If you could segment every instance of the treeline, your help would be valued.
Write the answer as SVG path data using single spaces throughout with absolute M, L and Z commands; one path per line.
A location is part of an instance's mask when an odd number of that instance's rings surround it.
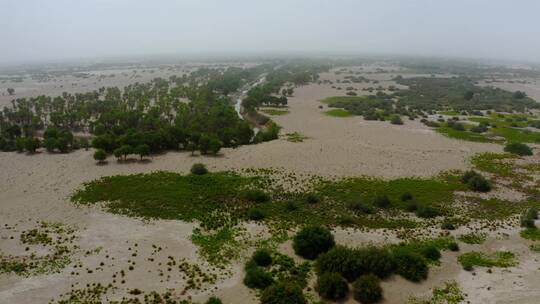
M 400 103 L 406 106 L 410 109 L 426 111 L 431 110 L 442 110 L 450 108 L 456 111 L 465 111 L 494 110 L 500 112 L 524 112 L 530 109 L 539 108 L 539 104 L 522 92 L 511 92 L 497 88 L 476 86 L 471 79 L 464 77 L 438 78 L 433 77 L 429 78 L 425 77 L 409 78 L 396 77 L 395 79 L 399 84 L 408 86 L 410 88 L 395 93 L 394 96 L 398 98 Z
M 261 65 L 251 68 L 201 69 L 181 77 L 174 76 L 167 79 L 157 78 L 148 83 L 138 83 L 127 86 L 122 90 L 117 87 L 103 88 L 89 93 L 71 94 L 66 93 L 58 97 L 43 96 L 12 100 L 12 107 L 5 107 L 0 114 L 0 149 L 4 151 L 25 150 L 33 152 L 41 146 L 46 147 L 48 151 L 68 152 L 79 147 L 89 147 L 89 142 L 87 138 L 91 138 L 91 145 L 108 153 L 121 154 L 140 152 L 145 156 L 147 148 L 151 154 L 166 150 L 198 150 L 202 153 L 217 153 L 221 147 L 232 147 L 251 143 L 254 136 L 253 131 L 248 123 L 239 118 L 228 95 L 274 67 L 267 65 Z
M 498 112 L 526 112 L 531 109 L 538 109 L 540 105 L 521 91 L 511 92 L 496 88 L 476 86 L 472 80 L 463 77 L 443 78 L 412 78 L 406 79 L 399 76 L 394 79 L 400 84 L 410 88 L 389 94 L 378 91 L 376 95 L 362 96 L 340 96 L 328 98 L 324 101 L 331 107 L 342 108 L 354 115 L 361 115 L 367 120 L 387 120 L 397 116 L 407 116 L 411 119 L 422 117 L 426 118 L 428 114 L 433 114 L 437 111 L 444 111 L 449 109 L 467 114 L 482 115 L 481 110 L 494 110 Z
M 318 80 L 320 72 L 327 71 L 331 66 L 321 63 L 307 63 L 305 64 L 286 64 L 275 69 L 268 73 L 265 78 L 265 83 L 254 87 L 249 90 L 247 96 L 242 103 L 243 106 L 247 111 L 251 111 L 263 105 L 286 105 L 287 103 L 286 95 L 293 95 L 293 88 L 284 89 L 280 98 L 273 95 L 280 95 L 280 90 L 285 84 L 298 85 L 304 85 Z

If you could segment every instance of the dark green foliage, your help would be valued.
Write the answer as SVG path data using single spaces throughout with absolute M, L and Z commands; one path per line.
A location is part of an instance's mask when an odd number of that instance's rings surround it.
M 244 279 L 244 284 L 248 287 L 254 289 L 263 289 L 271 285 L 274 281 L 271 275 L 258 266 L 251 266 L 246 268 L 246 273 Z
M 248 218 L 251 220 L 257 221 L 261 220 L 265 218 L 265 214 L 261 210 L 254 208 L 253 208 L 248 211 Z
M 348 208 L 352 210 L 353 211 L 358 212 L 364 214 L 370 214 L 374 213 L 374 212 L 373 208 L 369 205 L 365 203 L 359 201 L 355 201 L 348 204 Z
M 535 208 L 531 208 L 521 214 L 520 220 L 521 226 L 527 228 L 535 228 L 535 220 L 538 219 L 538 210 Z
M 217 297 L 213 296 L 209 298 L 205 303 L 206 304 L 223 304 L 223 302 Z
M 507 152 L 518 155 L 523 156 L 529 156 L 533 154 L 532 150 L 528 145 L 521 143 L 510 143 L 505 146 L 504 151 Z
M 385 195 L 377 195 L 374 199 L 374 205 L 380 208 L 388 208 L 391 206 L 391 202 L 389 198 Z
M 459 246 L 456 242 L 452 242 L 448 245 L 448 249 L 452 251 L 458 251 L 460 250 Z
M 286 207 L 287 211 L 294 212 L 292 211 L 297 211 L 299 208 L 296 202 L 294 201 L 287 201 L 286 203 Z
M 293 240 L 293 246 L 295 253 L 307 259 L 314 259 L 320 254 L 326 252 L 335 245 L 334 237 L 328 229 L 320 226 L 313 226 L 304 228 L 299 232 L 296 235 Z
M 390 123 L 397 125 L 403 125 L 403 122 L 400 116 L 398 115 L 394 115 L 391 119 Z
M 242 192 L 241 196 L 246 200 L 250 202 L 257 203 L 266 203 L 270 201 L 270 196 L 263 191 L 258 189 L 247 189 Z
M 491 190 L 491 183 L 487 180 L 480 174 L 475 171 L 471 170 L 464 173 L 461 178 L 462 183 L 467 184 L 468 188 L 471 190 L 481 192 L 487 192 Z
M 446 107 L 451 106 L 454 110 L 459 112 L 464 111 L 487 110 L 492 109 L 499 112 L 508 112 L 517 111 L 522 112 L 529 108 L 538 108 L 539 106 L 535 101 L 527 97 L 521 98 L 515 98 L 514 93 L 497 88 L 476 86 L 471 78 L 461 77 L 444 78 L 424 77 L 417 77 L 415 78 L 403 78 L 398 80 L 398 83 L 409 87 L 409 90 L 401 90 L 394 94 L 399 98 L 400 104 L 407 105 L 410 109 L 435 110 L 445 110 Z
M 303 294 L 302 290 L 297 284 L 288 282 L 279 282 L 270 286 L 263 291 L 261 295 L 261 304 L 306 304 L 307 302 Z
M 481 192 L 489 192 L 491 189 L 491 183 L 484 178 L 483 176 L 479 175 L 472 177 L 468 182 L 468 186 L 470 190 Z
M 205 165 L 201 163 L 197 163 L 193 164 L 190 170 L 191 173 L 195 175 L 204 175 L 208 173 L 208 171 Z
M 413 195 L 410 192 L 406 192 L 402 194 L 401 199 L 403 201 L 409 201 L 413 199 Z
M 316 204 L 320 202 L 321 200 L 319 196 L 317 194 L 313 193 L 308 193 L 310 194 L 307 194 L 305 199 L 308 204 Z
M 143 157 L 150 155 L 150 148 L 147 144 L 143 144 L 135 147 L 133 153 L 139 155 L 142 161 Z
M 441 258 L 441 254 L 439 250 L 436 246 L 432 245 L 429 245 L 422 248 L 422 252 L 421 252 L 424 257 L 429 260 L 436 261 L 440 259 Z
M 380 286 L 380 279 L 376 276 L 372 274 L 367 274 L 358 278 L 353 284 L 353 295 L 354 299 L 362 303 L 368 304 L 369 303 L 375 303 L 379 302 L 382 298 L 382 289 Z
M 320 296 L 326 299 L 332 300 L 336 300 L 343 299 L 347 295 L 348 291 L 348 284 L 346 280 L 338 273 L 324 273 L 320 275 L 319 274 L 317 282 L 316 289 Z
M 340 274 L 349 281 L 353 281 L 361 275 L 369 273 L 373 273 L 382 278 L 386 277 L 395 271 L 396 267 L 392 256 L 389 251 L 383 248 L 370 247 L 357 249 L 351 249 L 346 247 L 338 246 L 333 248 L 326 253 L 322 254 L 317 258 L 316 265 L 316 269 L 319 274 L 330 272 L 336 272 Z
M 263 267 L 268 266 L 272 263 L 272 259 L 271 255 L 269 251 L 265 249 L 259 249 L 254 252 L 252 259 L 258 266 L 262 266 Z
M 426 206 L 422 205 L 418 207 L 415 212 L 418 217 L 425 218 L 431 218 L 439 216 L 442 214 L 440 210 L 438 208 L 431 206 Z
M 416 282 L 426 279 L 428 274 L 429 269 L 425 259 L 419 254 L 405 249 L 401 249 L 394 250 L 393 254 L 395 262 L 397 266 L 397 273 L 403 277 L 411 281 Z
M 94 159 L 101 163 L 102 162 L 107 158 L 107 155 L 105 151 L 101 149 L 99 149 L 95 151 L 93 155 Z
M 40 141 L 38 138 L 32 137 L 26 137 L 24 141 L 24 146 L 27 151 L 31 153 L 35 153 L 35 152 L 40 146 Z

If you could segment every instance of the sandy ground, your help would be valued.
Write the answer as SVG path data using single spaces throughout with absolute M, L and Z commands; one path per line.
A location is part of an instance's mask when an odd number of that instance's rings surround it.
M 165 170 L 185 172 L 196 162 L 204 162 L 213 170 L 248 168 L 283 168 L 300 173 L 326 175 L 371 175 L 389 178 L 400 176 L 429 176 L 444 170 L 467 168 L 467 157 L 477 152 L 502 150 L 500 146 L 467 142 L 448 139 L 416 122 L 406 121 L 404 126 L 395 126 L 385 122 L 367 122 L 358 117 L 338 118 L 324 115 L 317 101 L 337 93 L 329 84 L 319 85 L 314 84 L 295 89 L 295 96 L 290 99 L 290 114 L 274 117 L 275 121 L 283 127 L 282 133 L 299 132 L 309 137 L 302 143 L 293 143 L 282 139 L 262 144 L 223 150 L 220 157 L 191 157 L 189 153 L 169 153 L 151 158 L 151 162 L 120 164 L 110 157 L 107 165 L 97 166 L 92 158 L 92 151 L 82 150 L 67 154 L 48 154 L 44 152 L 33 155 L 13 153 L 0 153 L 0 250 L 17 251 L 17 238 L 10 240 L 8 236 L 16 233 L 3 229 L 4 225 L 16 226 L 19 231 L 33 227 L 37 221 L 58 221 L 77 227 L 78 244 L 81 248 L 76 258 L 86 268 L 95 270 L 91 273 L 81 270 L 79 275 L 71 275 L 73 263 L 60 273 L 26 278 L 4 274 L 0 275 L 0 303 L 47 303 L 50 299 L 68 291 L 94 282 L 109 283 L 121 269 L 127 272 L 122 291 L 118 291 L 117 296 L 132 288 L 162 291 L 173 288 L 177 293 L 186 283 L 178 271 L 168 271 L 166 265 L 169 255 L 178 261 L 183 258 L 192 263 L 204 265 L 197 256 L 197 249 L 189 240 L 194 225 L 177 221 L 153 221 L 148 223 L 135 219 L 108 214 L 96 208 L 76 207 L 66 198 L 84 182 L 108 175 Z M 509 293 L 515 285 L 512 280 L 529 280 L 527 284 L 535 282 L 529 268 L 512 269 L 512 278 L 497 272 L 484 277 L 481 273 L 474 277 L 460 269 L 452 254 L 445 254 L 441 266 L 433 269 L 429 280 L 421 284 L 413 284 L 395 276 L 384 283 L 386 303 L 401 303 L 412 294 L 422 294 L 450 279 L 457 279 L 476 303 L 492 303 L 493 298 L 502 301 L 520 298 L 525 301 L 537 293 L 528 285 L 519 285 L 528 292 Z M 218 281 L 216 293 L 227 303 L 256 303 L 254 294 L 242 284 L 242 265 L 236 264 L 230 268 L 230 277 Z M 395 236 L 369 232 L 342 231 L 338 233 L 337 241 L 360 245 L 366 242 L 395 241 Z M 203 300 L 214 292 L 208 286 L 185 294 L 196 300 Z M 523 267 L 538 267 L 528 256 L 524 254 Z M 487 284 L 495 287 L 496 293 L 477 289 Z M 99 253 L 86 256 L 83 252 L 103 248 Z M 126 270 L 134 261 L 136 265 L 133 271 Z M 155 253 L 153 245 L 163 248 Z M 147 260 L 151 255 L 155 261 Z

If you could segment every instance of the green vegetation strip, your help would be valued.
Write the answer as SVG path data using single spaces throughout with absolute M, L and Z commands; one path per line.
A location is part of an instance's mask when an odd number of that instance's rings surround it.
M 465 270 L 472 270 L 474 266 L 489 267 L 502 267 L 502 268 L 514 266 L 517 264 L 514 253 L 507 251 L 499 251 L 494 254 L 490 255 L 480 252 L 475 251 L 471 251 L 463 254 L 458 257 L 458 260 Z

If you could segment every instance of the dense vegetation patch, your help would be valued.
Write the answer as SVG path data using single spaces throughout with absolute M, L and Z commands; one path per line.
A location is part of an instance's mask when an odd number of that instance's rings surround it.
M 462 265 L 465 270 L 472 270 L 474 266 L 489 267 L 510 267 L 516 265 L 515 257 L 514 253 L 507 251 L 499 251 L 491 255 L 486 254 L 481 252 L 472 251 L 463 254 L 458 257 L 458 262 Z

